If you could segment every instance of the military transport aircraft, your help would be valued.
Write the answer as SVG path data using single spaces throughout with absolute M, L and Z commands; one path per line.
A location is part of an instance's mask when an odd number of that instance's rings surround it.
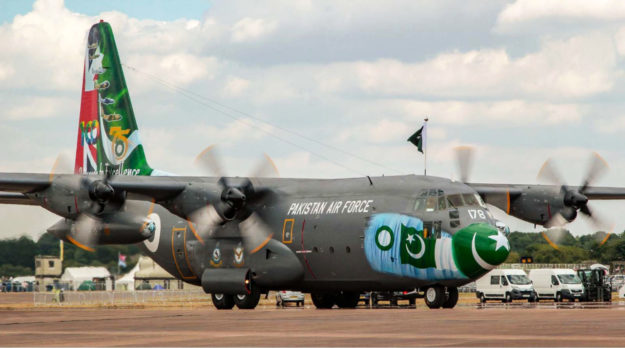
M 588 199 L 625 199 L 625 189 L 590 187 L 591 183 L 603 168 L 600 160 L 595 160 L 587 180 L 582 186 L 481 184 L 466 183 L 466 164 L 460 182 L 438 177 L 411 175 L 322 180 L 310 179 L 207 177 L 172 176 L 151 168 L 146 160 L 110 24 L 102 21 L 91 26 L 86 46 L 81 106 L 74 174 L 0 173 L 0 203 L 39 205 L 63 218 L 47 231 L 88 251 L 100 244 L 140 243 L 144 251 L 172 275 L 187 282 L 202 286 L 218 309 L 256 308 L 261 293 L 271 290 L 293 289 L 311 293 L 316 308 L 354 308 L 362 291 L 419 289 L 430 308 L 453 308 L 458 300 L 457 287 L 475 280 L 507 259 L 510 249 L 505 225 L 495 220 L 486 204 L 491 204 L 518 218 L 541 225 L 559 220 L 572 221 L 579 211 L 593 217 L 587 205 Z M 199 158 L 207 165 L 214 165 L 211 151 L 205 151 Z M 552 173 L 547 165 L 544 173 Z

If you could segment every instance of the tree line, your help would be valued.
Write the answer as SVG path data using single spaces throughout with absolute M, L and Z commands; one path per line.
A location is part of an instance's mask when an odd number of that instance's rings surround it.
M 510 242 L 511 252 L 506 262 L 513 263 L 518 263 L 521 257 L 527 256 L 532 257 L 534 263 L 579 263 L 584 261 L 593 260 L 604 264 L 608 264 L 614 261 L 625 261 L 625 231 L 619 234 L 608 235 L 603 232 L 597 232 L 593 234 L 574 237 L 568 230 L 554 230 L 545 232 L 548 239 L 559 248 L 555 250 L 542 233 L 532 232 L 512 232 L 508 238 Z
M 44 233 L 37 241 L 25 236 L 19 238 L 0 240 L 0 277 L 18 276 L 27 275 L 34 275 L 35 267 L 33 258 L 37 255 L 42 255 L 59 256 L 60 252 L 60 244 L 59 239 L 48 233 Z M 141 252 L 138 246 L 130 245 L 98 246 L 93 253 L 79 248 L 70 243 L 64 243 L 64 254 L 63 267 L 98 266 L 104 266 L 113 274 L 117 274 L 118 256 L 118 252 L 128 256 L 126 260 L 127 268 L 121 268 L 121 273 L 128 271 L 135 265 Z

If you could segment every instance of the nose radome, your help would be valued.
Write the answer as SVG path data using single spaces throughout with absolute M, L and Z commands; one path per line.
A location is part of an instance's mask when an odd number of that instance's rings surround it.
M 458 269 L 469 278 L 476 278 L 495 268 L 506 260 L 510 252 L 510 247 L 508 239 L 496 227 L 486 223 L 475 223 L 459 230 L 453 235 L 452 240 L 454 258 Z

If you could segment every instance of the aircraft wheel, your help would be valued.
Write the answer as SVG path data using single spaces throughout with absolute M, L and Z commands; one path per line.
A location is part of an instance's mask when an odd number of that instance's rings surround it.
M 334 306 L 335 302 L 335 295 L 330 293 L 311 293 L 311 297 L 312 301 L 316 308 L 321 309 L 330 309 Z
M 447 299 L 443 302 L 442 307 L 445 308 L 453 308 L 457 304 L 458 298 L 458 291 L 456 287 L 449 287 L 448 289 L 447 287 L 448 294 Z
M 360 296 L 361 295 L 357 292 L 342 292 L 337 296 L 336 300 L 336 304 L 341 308 L 354 308 L 357 306 Z
M 234 302 L 239 309 L 254 309 L 258 305 L 260 298 L 260 292 L 254 289 L 253 288 L 250 294 L 238 294 L 233 297 Z M 282 304 L 284 307 L 284 302 Z
M 428 287 L 425 291 L 425 297 L 424 297 L 426 305 L 431 309 L 440 308 L 445 298 L 445 295 L 441 286 L 435 286 L 437 285 Z
M 212 293 L 211 296 L 214 307 L 219 310 L 226 309 L 232 309 L 234 305 L 234 299 L 232 295 L 220 294 L 218 294 Z

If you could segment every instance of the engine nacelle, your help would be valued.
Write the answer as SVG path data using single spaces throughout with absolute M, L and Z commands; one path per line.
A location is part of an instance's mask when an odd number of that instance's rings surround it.
M 201 279 L 201 283 L 202 287 L 206 293 L 241 294 L 249 294 L 251 291 L 251 273 L 249 269 L 233 268 L 210 268 L 204 270 Z
M 156 226 L 156 222 L 144 217 L 141 217 L 127 213 L 123 212 L 100 217 L 99 222 L 96 226 L 98 237 L 97 244 L 132 244 L 141 242 L 151 237 L 155 230 Z M 68 241 L 67 236 L 71 234 L 75 226 L 76 221 L 69 219 L 62 219 L 46 231 L 59 238 Z

